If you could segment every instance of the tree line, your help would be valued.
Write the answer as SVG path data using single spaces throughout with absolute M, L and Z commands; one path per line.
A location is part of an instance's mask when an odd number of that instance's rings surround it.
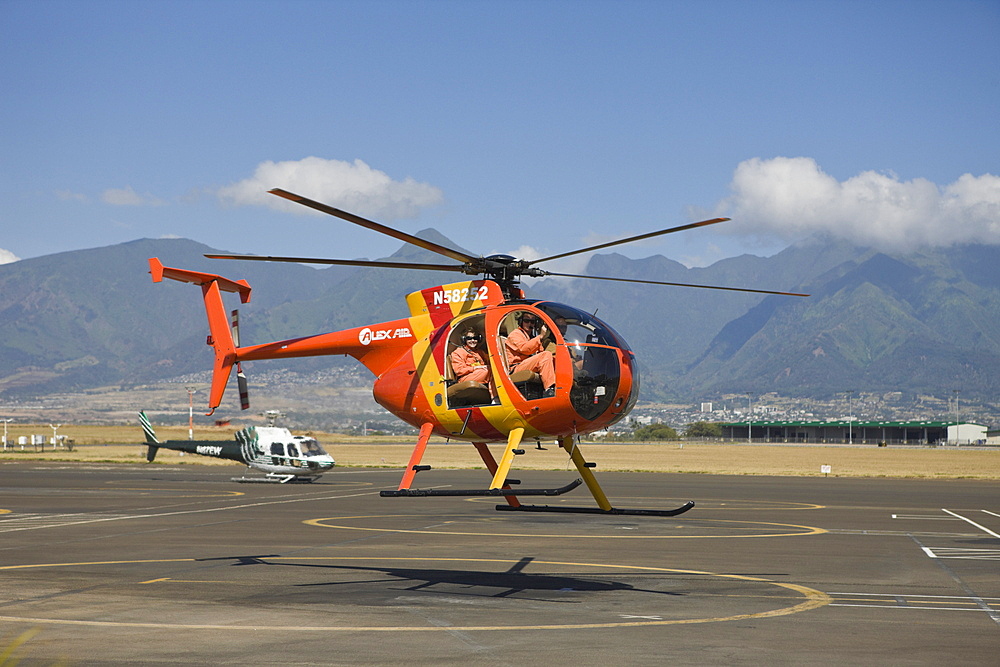
M 640 425 L 633 420 L 633 430 L 629 433 L 609 435 L 604 439 L 611 441 L 645 441 L 676 440 L 683 438 L 721 438 L 723 434 L 722 423 L 701 421 L 688 424 L 683 430 L 683 435 L 679 434 L 677 429 L 664 423 L 653 423 L 646 425 Z

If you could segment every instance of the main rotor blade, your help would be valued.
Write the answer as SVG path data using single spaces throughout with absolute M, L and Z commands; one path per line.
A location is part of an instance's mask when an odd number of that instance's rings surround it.
M 356 266 L 380 268 L 395 268 L 440 271 L 450 271 L 463 272 L 464 265 L 447 265 L 401 262 L 393 262 L 373 260 L 343 260 L 318 258 L 285 257 L 250 255 L 215 254 L 204 254 L 205 257 L 213 259 L 226 259 L 260 261 L 283 262 L 310 264 L 321 264 L 345 266 Z
M 478 258 L 463 253 L 420 238 L 333 207 L 281 189 L 276 188 L 269 191 L 270 193 L 330 215 L 337 217 L 372 230 L 464 263 L 475 262 Z
M 806 297 L 810 294 L 777 291 L 721 286 L 669 282 L 634 279 L 607 277 L 550 272 L 546 271 L 544 275 L 551 276 L 555 276 L 613 281 L 683 287 L 688 287 L 710 289 L 732 291 L 802 297 Z
M 543 258 L 530 261 L 527 265 L 532 265 L 552 260 L 601 249 L 614 246 L 667 234 L 710 225 L 719 223 L 730 220 L 730 218 L 715 218 L 662 230 L 631 237 L 589 247 Z

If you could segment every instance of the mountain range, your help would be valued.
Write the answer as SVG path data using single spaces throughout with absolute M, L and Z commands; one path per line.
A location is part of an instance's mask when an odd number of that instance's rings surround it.
M 822 398 L 844 391 L 945 395 L 960 387 L 963 398 L 995 401 L 1000 389 L 1000 271 L 997 246 L 971 245 L 894 255 L 823 239 L 810 239 L 770 257 L 738 256 L 701 268 L 690 268 L 659 255 L 635 261 L 616 253 L 593 255 L 585 272 L 591 275 L 808 292 L 813 296 L 802 298 L 550 277 L 525 284 L 529 296 L 565 302 L 597 314 L 624 335 L 641 361 L 643 399 L 694 401 L 743 392 Z M 146 258 L 158 256 L 164 264 L 247 279 L 254 288 L 251 303 L 241 306 L 242 343 L 251 344 L 395 319 L 406 315 L 405 295 L 415 290 L 456 280 L 454 273 L 339 267 L 318 269 L 296 264 L 212 261 L 201 255 L 220 251 L 187 239 L 143 239 L 113 246 L 55 254 L 0 266 L 0 397 L 28 396 L 114 384 L 129 386 L 209 369 L 212 355 L 205 343 L 207 327 L 198 289 L 176 283 L 152 284 Z M 389 259 L 416 262 L 440 262 L 440 256 L 406 245 Z M 300 360 L 282 365 L 299 370 L 313 370 L 354 361 L 337 357 Z M 418 234 L 441 245 L 456 246 L 432 229 Z

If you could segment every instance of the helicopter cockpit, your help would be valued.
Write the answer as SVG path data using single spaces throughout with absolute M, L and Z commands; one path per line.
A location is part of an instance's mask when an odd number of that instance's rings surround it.
M 552 320 L 546 348 L 554 350 L 560 346 L 565 348 L 573 368 L 573 381 L 570 391 L 571 404 L 581 417 L 588 420 L 596 419 L 611 407 L 624 416 L 633 406 L 639 394 L 639 380 L 638 369 L 630 363 L 631 390 L 627 400 L 617 399 L 622 373 L 622 363 L 632 357 L 632 352 L 623 338 L 605 322 L 585 311 L 563 304 L 551 302 L 541 302 L 534 305 Z M 565 357 L 556 353 L 556 363 L 565 363 Z
M 270 464 L 312 468 L 332 460 L 328 454 L 315 438 L 309 436 L 293 435 L 285 428 L 277 427 L 256 427 L 257 440 L 255 444 L 258 456 L 268 457 Z

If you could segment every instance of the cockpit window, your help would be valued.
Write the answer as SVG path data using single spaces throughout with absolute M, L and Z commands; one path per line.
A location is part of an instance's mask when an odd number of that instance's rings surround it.
M 573 384 L 570 391 L 570 401 L 577 413 L 585 419 L 596 419 L 611 407 L 618 392 L 621 375 L 620 349 L 627 355 L 631 353 L 623 338 L 605 323 L 592 315 L 567 305 L 548 302 L 534 304 L 550 318 L 560 333 L 573 366 Z
M 626 351 L 630 349 L 624 339 L 611 327 L 595 316 L 567 305 L 549 302 L 536 305 L 553 319 L 566 341 L 567 345 L 574 345 L 595 344 L 616 347 Z
M 318 443 L 316 440 L 310 438 L 308 439 L 304 439 L 299 441 L 303 456 L 308 457 L 325 455 L 326 453 Z

